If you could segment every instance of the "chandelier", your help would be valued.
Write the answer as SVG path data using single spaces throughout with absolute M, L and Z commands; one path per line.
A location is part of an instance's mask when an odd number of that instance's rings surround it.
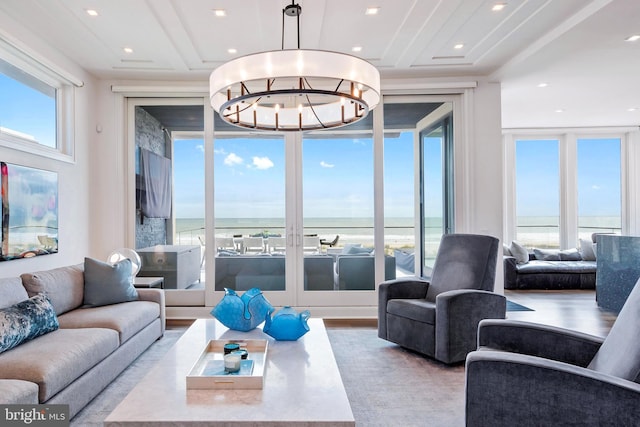
M 334 128 L 351 124 L 361 120 L 380 102 L 380 78 L 378 70 L 370 63 L 354 56 L 330 51 L 300 49 L 300 22 L 301 6 L 293 2 L 282 10 L 282 50 L 258 53 L 237 58 L 218 67 L 210 74 L 210 101 L 213 108 L 224 121 L 239 127 L 267 131 L 304 131 Z M 297 17 L 298 49 L 284 49 L 284 16 Z

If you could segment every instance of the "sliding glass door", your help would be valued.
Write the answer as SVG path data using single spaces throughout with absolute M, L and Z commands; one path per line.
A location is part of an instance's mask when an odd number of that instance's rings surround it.
M 420 168 L 421 180 L 421 208 L 422 276 L 430 277 L 442 235 L 453 232 L 454 217 L 453 204 L 453 162 L 452 117 L 450 114 L 420 131 L 420 140 L 421 164 Z

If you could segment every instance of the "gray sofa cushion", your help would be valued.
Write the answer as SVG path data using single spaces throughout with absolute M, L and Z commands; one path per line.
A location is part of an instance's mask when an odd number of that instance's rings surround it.
M 410 319 L 416 321 L 434 325 L 436 321 L 436 304 L 425 299 L 390 299 L 387 304 L 387 313 Z
M 38 388 L 37 384 L 28 381 L 16 380 L 0 379 L 0 404 L 24 404 L 22 405 L 38 404 Z
M 59 325 L 55 312 L 50 302 L 45 294 L 38 294 L 31 298 L 20 302 L 12 306 L 0 309 L 0 353 L 4 352 L 19 345 L 24 342 L 28 341 L 57 329 Z
M 518 274 L 558 273 L 573 273 L 577 274 L 584 273 L 596 273 L 596 261 L 545 261 L 535 260 L 525 264 L 517 265 Z
M 83 302 L 84 282 L 83 269 L 81 265 L 75 265 L 32 273 L 21 274 L 22 282 L 27 291 L 29 296 L 33 296 L 39 293 L 43 293 L 48 296 L 57 315 L 59 315 L 80 306 Z
M 135 301 L 98 307 L 82 308 L 64 314 L 59 317 L 60 328 L 106 328 L 118 331 L 120 344 L 125 342 L 160 316 L 160 307 L 157 303 L 146 301 Z
M 39 385 L 39 401 L 44 402 L 53 396 L 94 366 L 118 348 L 118 333 L 112 329 L 85 328 L 83 329 L 59 329 L 0 354 L 0 378 L 11 379 L 17 379 L 34 382 Z
M 8 307 L 30 298 L 19 277 L 12 277 L 10 278 L 4 278 L 0 279 L 0 309 Z
M 138 300 L 138 293 L 133 285 L 132 268 L 132 264 L 130 259 L 124 259 L 114 264 L 107 263 L 90 258 L 85 258 L 84 271 L 84 279 L 85 285 L 83 302 L 87 306 L 100 306 Z

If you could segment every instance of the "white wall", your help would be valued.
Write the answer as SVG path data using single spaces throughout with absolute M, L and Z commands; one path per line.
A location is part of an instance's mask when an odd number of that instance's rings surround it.
M 74 90 L 75 109 L 74 113 L 75 123 L 74 133 L 75 141 L 75 163 L 68 163 L 0 146 L 0 160 L 21 165 L 58 172 L 59 192 L 59 231 L 59 252 L 55 254 L 2 262 L 0 264 L 0 277 L 11 277 L 25 272 L 38 271 L 83 262 L 85 256 L 90 255 L 91 221 L 89 205 L 93 195 L 90 184 L 90 166 L 91 146 L 96 142 L 95 121 L 95 80 L 82 69 L 61 55 L 43 41 L 14 23 L 7 16 L 0 13 L 0 28 L 4 34 L 9 34 L 35 54 L 45 59 L 66 72 L 84 81 L 84 86 Z

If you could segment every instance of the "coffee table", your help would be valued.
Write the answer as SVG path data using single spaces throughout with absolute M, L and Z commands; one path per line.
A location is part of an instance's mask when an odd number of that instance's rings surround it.
M 247 333 L 230 330 L 214 319 L 197 319 L 178 341 L 167 353 L 135 387 L 105 420 L 104 427 L 129 426 L 260 426 L 298 426 L 337 427 L 356 426 L 353 415 L 322 319 L 313 318 L 308 320 L 310 331 L 297 341 L 276 341 L 262 332 L 261 327 Z M 186 377 L 201 354 L 208 341 L 214 339 L 269 339 L 263 390 L 211 389 L 207 390 L 186 389 Z

